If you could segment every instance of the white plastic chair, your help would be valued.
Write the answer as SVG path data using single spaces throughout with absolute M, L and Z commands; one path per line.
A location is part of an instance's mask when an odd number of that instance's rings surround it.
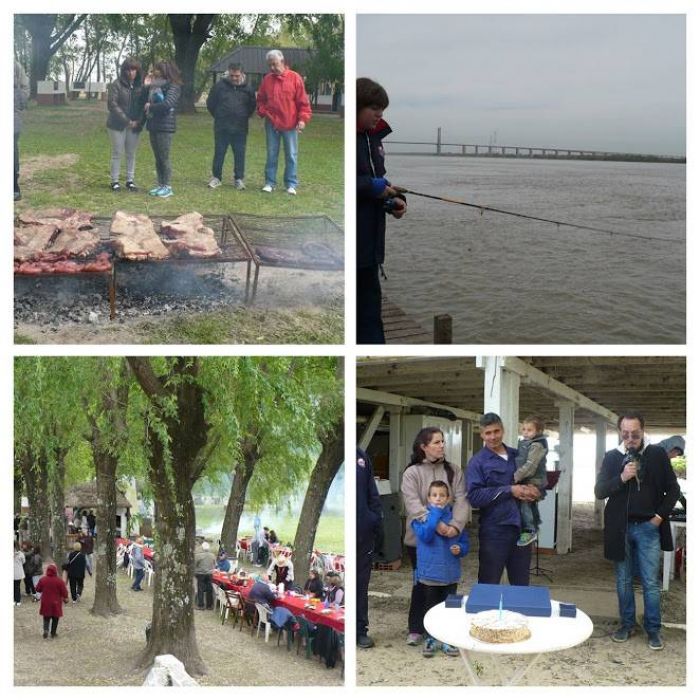
M 260 603 L 256 602 L 255 606 L 258 612 L 258 624 L 256 638 L 259 637 L 260 628 L 264 623 L 265 627 L 265 642 L 268 643 L 271 627 L 271 623 L 269 619 L 271 612 L 268 608 Z
M 145 577 L 147 577 L 147 584 L 150 588 L 152 584 L 152 579 L 154 575 L 154 569 L 151 563 L 146 559 L 144 563 Z
M 220 589 L 223 593 L 222 624 L 224 624 L 228 618 L 229 612 L 233 612 L 234 618 L 234 625 L 235 625 L 237 616 L 240 614 L 240 598 L 239 594 L 233 591 Z
M 215 612 L 218 605 L 220 612 L 221 616 L 223 617 L 224 608 L 226 600 L 225 592 L 219 585 L 213 584 L 215 592 L 214 607 Z

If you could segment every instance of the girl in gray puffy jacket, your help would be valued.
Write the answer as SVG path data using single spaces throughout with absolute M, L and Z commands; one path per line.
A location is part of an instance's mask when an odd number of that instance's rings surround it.
M 165 198 L 173 195 L 171 184 L 172 170 L 170 160 L 170 152 L 173 135 L 176 130 L 176 110 L 181 94 L 182 80 L 177 66 L 171 62 L 159 62 L 154 65 L 144 82 L 149 91 L 145 109 L 151 146 L 154 154 L 158 185 L 149 191 L 150 195 Z

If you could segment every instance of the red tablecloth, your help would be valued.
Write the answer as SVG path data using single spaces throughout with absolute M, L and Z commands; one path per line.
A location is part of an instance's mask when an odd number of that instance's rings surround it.
M 291 595 L 287 593 L 284 597 L 275 599 L 274 606 L 280 605 L 286 608 L 296 616 L 304 616 L 310 623 L 325 625 L 332 628 L 338 632 L 344 633 L 344 619 L 345 613 L 344 609 L 334 610 L 329 608 L 330 612 L 323 612 L 323 606 L 320 602 L 313 608 L 307 608 L 308 600 L 302 597 Z M 234 582 L 225 572 L 215 571 L 212 577 L 214 582 L 226 589 L 236 591 L 244 598 L 248 597 L 253 584 L 250 580 L 244 585 Z
M 154 550 L 151 548 L 146 546 L 142 546 L 144 557 L 149 560 L 152 560 L 154 556 Z M 126 546 L 133 544 L 134 543 L 130 540 L 122 538 L 116 538 L 116 544 Z

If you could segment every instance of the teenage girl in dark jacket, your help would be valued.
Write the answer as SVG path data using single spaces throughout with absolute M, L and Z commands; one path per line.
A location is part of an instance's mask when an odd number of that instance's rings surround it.
M 154 155 L 157 175 L 158 185 L 149 191 L 150 195 L 166 198 L 173 195 L 171 184 L 172 170 L 170 160 L 170 151 L 173 135 L 176 130 L 176 108 L 180 100 L 182 80 L 177 66 L 171 62 L 161 62 L 154 65 L 144 82 L 148 89 L 148 100 L 145 106 L 150 141 Z

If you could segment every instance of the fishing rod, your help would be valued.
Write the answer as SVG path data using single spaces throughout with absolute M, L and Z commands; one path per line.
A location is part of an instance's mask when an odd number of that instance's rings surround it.
M 531 220 L 554 224 L 558 226 L 563 226 L 600 233 L 639 239 L 646 240 L 669 242 L 669 239 L 613 230 L 538 217 L 488 206 L 471 203 L 446 197 L 422 193 L 401 187 L 392 185 L 391 187 L 398 192 L 468 207 L 480 210 L 481 214 L 485 211 Z

